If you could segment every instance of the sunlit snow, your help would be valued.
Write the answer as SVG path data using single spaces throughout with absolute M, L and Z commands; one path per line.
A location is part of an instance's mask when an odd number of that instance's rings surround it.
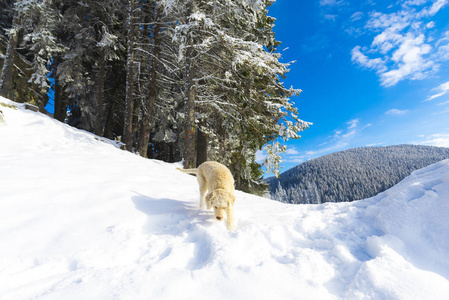
M 239 192 L 236 201 L 236 231 L 227 231 L 223 222 L 214 221 L 212 211 L 201 211 L 197 208 L 199 195 L 196 179 L 176 170 L 179 165 L 144 159 L 99 139 L 95 135 L 70 127 L 42 114 L 25 110 L 18 104 L 0 97 L 0 103 L 16 105 L 17 109 L 0 105 L 4 120 L 0 128 L 0 299 L 287 299 L 449 299 L 449 159 L 415 172 L 397 185 L 376 197 L 351 203 L 329 203 L 321 205 L 289 205 Z

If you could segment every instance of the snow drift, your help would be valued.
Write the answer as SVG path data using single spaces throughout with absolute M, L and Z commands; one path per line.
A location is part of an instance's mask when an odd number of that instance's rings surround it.
M 199 193 L 195 178 L 177 171 L 176 165 L 145 159 L 121 150 L 89 133 L 72 128 L 41 114 L 25 110 L 19 105 L 0 97 L 0 103 L 15 104 L 18 109 L 0 106 L 4 120 L 0 127 L 0 299 L 448 299 L 449 289 L 449 160 L 442 161 L 414 173 L 389 190 L 375 197 L 351 203 L 312 205 L 288 205 L 237 191 L 236 212 L 237 230 L 232 232 L 226 231 L 224 223 L 213 220 L 212 212 L 197 209 Z

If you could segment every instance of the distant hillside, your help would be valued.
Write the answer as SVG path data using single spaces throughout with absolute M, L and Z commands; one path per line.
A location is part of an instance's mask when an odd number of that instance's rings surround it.
M 449 157 L 449 148 L 413 145 L 396 145 L 398 146 L 356 148 L 327 155 L 305 162 L 281 174 L 280 178 L 268 177 L 269 189 L 272 199 L 289 203 L 313 203 L 336 202 L 345 202 L 369 198 L 393 186 L 416 170 L 422 168 Z

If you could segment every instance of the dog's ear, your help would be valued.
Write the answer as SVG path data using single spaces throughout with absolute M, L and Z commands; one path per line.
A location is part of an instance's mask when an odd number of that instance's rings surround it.
M 230 193 L 230 205 L 234 205 L 236 198 L 234 194 Z
M 211 200 L 214 195 L 215 195 L 215 191 L 208 193 L 205 198 L 206 202 L 212 203 L 210 202 L 212 202 Z

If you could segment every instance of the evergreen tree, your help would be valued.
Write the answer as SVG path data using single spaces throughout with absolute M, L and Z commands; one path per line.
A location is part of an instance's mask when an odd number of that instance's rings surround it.
M 51 56 L 51 52 L 59 51 L 50 32 L 47 28 L 51 26 L 53 18 L 53 13 L 49 1 L 27 0 L 29 1 L 19 0 L 14 2 L 8 1 L 1 5 L 6 5 L 6 11 L 10 12 L 12 16 L 10 27 L 1 30 L 7 34 L 7 40 L 1 75 L 0 76 L 0 94 L 20 102 L 29 102 L 43 108 L 46 104 L 48 99 L 46 94 L 48 90 L 48 85 L 46 63 L 48 57 Z M 8 24 L 8 18 L 2 18 L 4 24 Z
M 122 138 L 128 150 L 137 152 L 142 156 L 172 161 L 184 158 L 185 167 L 194 167 L 206 160 L 216 160 L 228 165 L 235 177 L 237 188 L 262 194 L 266 186 L 262 179 L 261 165 L 255 162 L 255 153 L 265 146 L 269 157 L 265 163 L 267 169 L 277 171 L 280 159 L 279 153 L 286 149 L 278 143 L 281 139 L 298 138 L 298 133 L 310 124 L 300 120 L 290 98 L 299 94 L 299 90 L 285 88 L 281 81 L 288 71 L 288 64 L 280 63 L 276 48 L 280 44 L 275 40 L 273 29 L 274 19 L 267 16 L 267 7 L 272 1 L 222 0 L 211 1 L 197 0 L 148 1 L 144 0 L 22 0 L 15 3 L 9 0 L 1 4 L 14 9 L 14 18 L 0 15 L 0 22 L 9 28 L 7 38 L 0 39 L 0 51 L 3 42 L 5 56 L 1 81 L 2 91 L 19 95 L 31 94 L 44 106 L 50 78 L 54 79 L 55 110 L 54 117 L 71 125 L 112 138 Z M 11 72 L 24 74 L 7 76 Z M 71 111 L 67 117 L 67 106 Z M 19 81 L 25 77 L 25 84 Z
M 101 133 L 104 122 L 103 117 L 103 110 L 104 84 L 108 69 L 107 62 L 119 58 L 123 48 L 120 33 L 122 27 L 119 23 L 123 18 L 123 6 L 119 0 L 86 1 L 82 2 L 76 1 L 70 1 L 54 0 L 54 5 L 61 15 L 60 21 L 56 27 L 55 34 L 60 42 L 65 48 L 63 55 L 54 55 L 53 74 L 55 81 L 55 117 L 63 122 L 69 104 L 71 108 L 71 115 L 69 119 L 70 124 L 84 129 Z
M 15 2 L 13 8 L 13 15 L 11 27 L 12 28 L 6 29 L 8 38 L 5 54 L 3 60 L 3 64 L 2 71 L 0 77 L 0 95 L 5 97 L 9 97 L 13 98 L 14 91 L 13 72 L 14 64 L 20 31 L 23 29 L 20 23 L 20 12 L 18 9 L 19 2 Z
M 242 188 L 242 182 L 250 183 L 254 181 L 254 162 L 255 152 L 270 141 L 274 141 L 274 146 L 270 146 L 268 164 L 271 169 L 276 169 L 279 157 L 274 149 L 282 149 L 275 140 L 279 136 L 285 139 L 299 137 L 298 132 L 308 127 L 309 123 L 301 121 L 288 97 L 299 94 L 298 90 L 284 88 L 279 78 L 287 73 L 287 65 L 279 62 L 279 55 L 265 49 L 274 51 L 276 44 L 272 27 L 273 19 L 266 17 L 266 7 L 269 2 L 259 2 L 251 6 L 245 1 L 217 1 L 213 3 L 208 2 L 184 1 L 184 7 L 188 8 L 185 12 L 188 17 L 177 26 L 177 36 L 181 41 L 181 49 L 185 49 L 183 57 L 186 62 L 186 113 L 188 125 L 185 130 L 185 148 L 191 159 L 184 162 L 190 166 L 194 165 L 195 155 L 195 132 L 204 134 L 212 147 L 196 150 L 203 152 L 210 152 L 207 157 L 221 161 L 230 166 L 236 178 L 236 188 Z

